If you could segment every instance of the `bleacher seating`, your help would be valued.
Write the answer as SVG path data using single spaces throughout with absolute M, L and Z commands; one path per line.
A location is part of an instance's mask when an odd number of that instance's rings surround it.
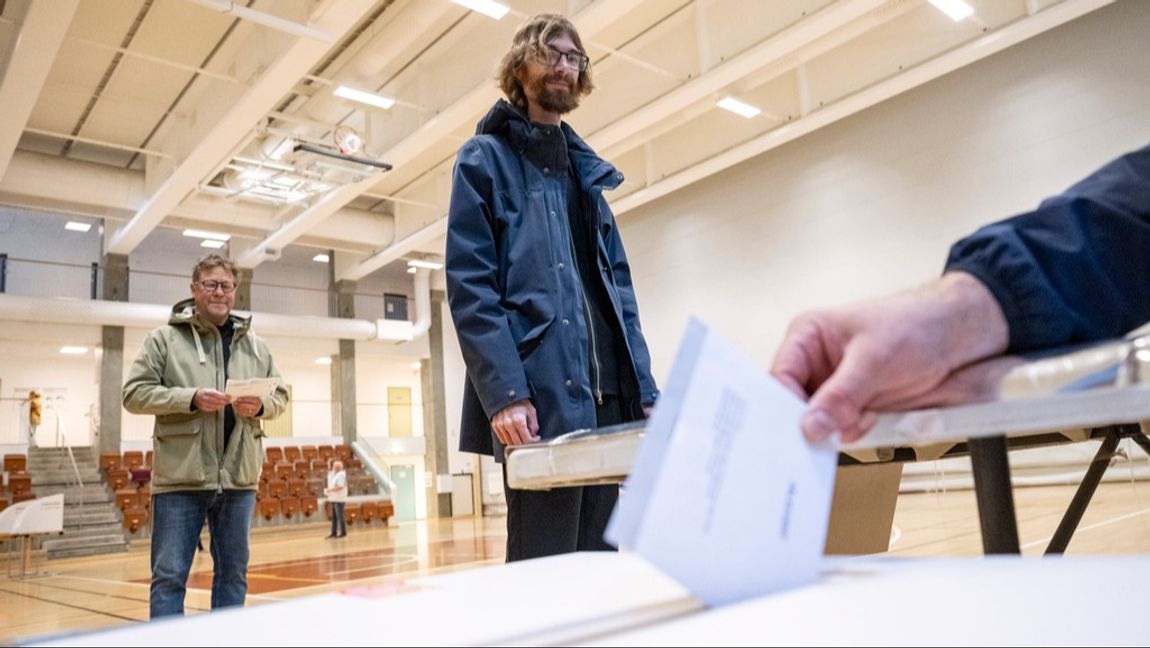
M 288 497 L 280 500 L 282 515 L 289 520 L 295 517 L 300 510 L 300 500 L 296 497 Z
M 143 467 L 145 463 L 144 458 L 144 453 L 141 451 L 125 451 L 122 456 L 122 466 L 130 471 L 137 468 Z
M 130 508 L 142 506 L 138 490 L 134 488 L 117 489 L 115 493 L 117 507 L 123 512 Z
M 3 471 L 10 474 L 26 472 L 27 468 L 27 459 L 25 454 L 5 454 L 3 460 Z
M 255 516 L 261 525 L 291 524 L 322 519 L 318 514 L 330 463 L 337 458 L 343 461 L 348 474 L 349 495 L 377 494 L 379 490 L 374 478 L 363 467 L 363 462 L 354 455 L 351 445 L 267 447 L 256 492 Z M 150 488 L 152 451 L 127 451 L 122 454 L 100 453 L 100 465 L 116 503 L 124 517 L 124 527 L 132 533 L 147 529 L 151 502 Z M 370 525 L 381 521 L 386 525 L 393 509 L 389 502 L 348 503 L 345 515 L 349 524 Z M 30 479 L 16 479 L 16 487 L 30 493 Z M 11 500 L 19 501 L 13 491 L 0 505 Z M 330 519 L 330 505 L 325 507 L 325 518 Z
M 123 510 L 123 526 L 128 529 L 130 533 L 135 533 L 146 526 L 148 519 L 148 510 L 141 506 L 136 505 Z
M 278 514 L 279 508 L 279 499 L 274 497 L 268 497 L 260 500 L 258 507 L 259 514 L 264 517 L 267 521 L 271 521 Z
M 100 470 L 106 473 L 111 470 L 120 468 L 121 466 L 122 459 L 120 454 L 115 452 L 101 452 L 99 459 L 99 466 Z
M 314 495 L 304 495 L 300 500 L 301 509 L 305 517 L 311 517 L 318 509 L 318 498 Z
M 23 500 L 15 500 L 15 498 L 22 494 L 31 493 L 32 477 L 26 473 L 20 473 L 18 474 L 9 474 L 8 481 L 8 491 L 14 496 L 14 502 Z
M 113 491 L 119 490 L 126 487 L 131 482 L 129 470 L 121 468 L 118 468 L 109 470 L 107 474 L 109 486 Z

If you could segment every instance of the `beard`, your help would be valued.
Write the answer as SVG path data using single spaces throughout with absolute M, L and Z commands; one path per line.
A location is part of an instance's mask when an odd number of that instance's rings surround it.
M 531 89 L 537 103 L 544 110 L 561 115 L 566 114 L 578 107 L 579 99 L 574 89 L 574 84 L 567 82 L 567 90 L 555 90 L 547 86 L 549 82 L 566 80 L 552 76 L 541 76 L 531 81 Z

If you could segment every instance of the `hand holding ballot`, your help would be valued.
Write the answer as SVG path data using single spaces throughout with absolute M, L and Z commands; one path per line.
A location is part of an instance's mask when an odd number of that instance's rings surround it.
M 272 395 L 279 384 L 278 378 L 252 378 L 245 380 L 227 379 L 225 392 L 232 400 L 244 397 L 264 398 Z
M 608 539 L 637 553 L 683 584 L 692 594 L 709 605 L 720 605 L 815 582 L 826 539 L 838 450 L 829 443 L 810 444 L 800 435 L 801 400 L 697 321 L 692 321 L 681 345 L 666 388 L 650 422 L 625 491 L 607 529 Z

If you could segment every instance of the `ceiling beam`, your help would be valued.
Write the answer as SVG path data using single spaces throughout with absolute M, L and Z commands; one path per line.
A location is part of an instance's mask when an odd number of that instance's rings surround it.
M 1109 4 L 1115 0 L 1066 0 L 1058 4 L 985 35 L 827 105 L 819 109 L 697 163 L 656 183 L 611 202 L 613 213 L 620 215 L 786 143 L 1000 51 Z
M 696 103 L 714 95 L 734 83 L 786 57 L 794 52 L 892 2 L 892 0 L 849 0 L 835 3 L 785 29 L 735 57 L 670 91 L 661 97 L 602 128 L 587 138 L 588 144 L 608 158 L 618 155 L 620 151 L 612 149 L 652 126 L 672 117 Z
M 337 274 L 336 280 L 358 280 L 400 258 L 407 254 L 416 250 L 446 233 L 447 227 L 447 217 L 443 216 L 381 250 L 359 263 Z
M 29 2 L 19 32 L 13 40 L 14 44 L 9 61 L 0 81 L 0 143 L 0 180 L 4 176 L 47 77 L 79 4 L 79 0 L 60 0 L 51 2 Z
M 275 62 L 268 67 L 254 84 L 238 98 L 213 128 L 161 184 L 157 190 L 129 222 L 111 237 L 107 252 L 117 254 L 129 254 L 182 201 L 195 190 L 201 180 L 220 164 L 221 159 L 229 154 L 237 142 L 249 134 L 252 128 L 275 107 L 303 76 L 307 75 L 330 49 L 330 44 L 310 38 L 300 37 L 295 40 Z M 371 9 L 371 3 L 354 0 L 333 0 L 325 13 L 311 24 L 316 29 L 342 37 Z
M 314 204 L 269 234 L 235 261 L 241 268 L 253 268 L 266 260 L 278 258 L 284 247 L 300 238 L 314 225 L 326 219 L 379 182 L 382 172 L 377 172 L 358 182 L 342 186 L 329 192 Z

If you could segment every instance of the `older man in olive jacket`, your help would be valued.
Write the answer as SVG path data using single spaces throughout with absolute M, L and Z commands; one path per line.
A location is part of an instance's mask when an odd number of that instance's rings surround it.
M 231 398 L 224 392 L 227 379 L 279 377 L 266 344 L 250 331 L 250 319 L 231 313 L 235 301 L 236 271 L 231 260 L 212 254 L 198 262 L 192 274 L 191 297 L 174 305 L 168 325 L 152 331 L 144 342 L 123 389 L 123 404 L 130 413 L 155 415 L 154 437 L 150 617 L 183 615 L 187 578 L 205 518 L 212 536 L 211 549 L 214 566 L 211 607 L 243 606 L 246 595 L 250 529 L 263 454 L 261 419 L 274 418 L 284 411 L 289 396 L 281 383 L 270 396 Z

